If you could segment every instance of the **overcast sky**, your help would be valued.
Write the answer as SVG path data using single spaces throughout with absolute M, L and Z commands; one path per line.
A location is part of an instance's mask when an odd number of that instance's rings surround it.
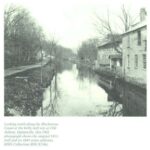
M 120 11 L 120 6 L 124 3 L 128 8 L 129 6 L 132 13 L 137 13 L 141 7 L 145 7 L 146 5 L 146 0 L 5 0 L 6 5 L 7 4 L 12 3 L 22 5 L 30 11 L 33 17 L 35 17 L 39 24 L 43 27 L 47 34 L 53 34 L 56 39 L 58 40 L 59 44 L 63 45 L 63 46 L 75 49 L 80 45 L 83 40 L 97 36 L 97 33 L 93 24 L 94 23 L 94 19 L 93 18 L 95 14 L 95 13 L 101 16 L 105 16 L 108 8 L 111 13 L 112 17 L 118 15 Z

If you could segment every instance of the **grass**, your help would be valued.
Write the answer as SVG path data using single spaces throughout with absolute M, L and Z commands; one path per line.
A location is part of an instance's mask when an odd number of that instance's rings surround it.
M 42 68 L 42 84 L 41 81 L 41 68 L 36 69 L 21 73 L 15 76 L 9 77 L 10 78 L 5 78 L 5 113 L 4 111 L 5 116 L 17 116 L 15 115 L 24 116 L 36 116 L 36 112 L 40 109 L 42 102 L 44 89 L 50 85 L 54 75 L 54 66 L 50 64 L 48 64 Z M 22 77 L 20 78 L 16 78 L 16 76 Z

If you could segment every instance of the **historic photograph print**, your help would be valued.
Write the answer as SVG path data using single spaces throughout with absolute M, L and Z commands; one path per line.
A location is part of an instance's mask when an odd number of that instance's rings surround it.
M 126 116 L 147 116 L 147 110 L 146 97 L 147 85 L 146 75 L 147 65 L 147 22 L 146 24 L 147 12 L 146 5 L 144 0 L 114 0 L 112 1 L 106 0 L 19 0 L 5 0 L 4 13 L 4 104 L 4 116 L 94 116 L 117 116 L 121 117 Z

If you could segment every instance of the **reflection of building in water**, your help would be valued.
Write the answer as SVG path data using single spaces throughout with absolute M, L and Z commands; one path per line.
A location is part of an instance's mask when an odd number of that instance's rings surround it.
M 138 87 L 134 87 L 133 85 L 126 84 L 125 89 L 123 100 L 123 108 L 124 116 L 146 116 L 146 90 L 142 89 Z
M 103 78 L 101 78 L 100 76 L 99 81 L 100 86 L 102 86 L 108 94 L 108 101 L 111 101 L 121 103 L 123 106 L 123 115 L 126 116 L 146 116 L 146 90 L 137 86 L 127 83 L 124 82 L 120 80 L 115 81 L 115 84 L 112 84 L 111 89 L 108 81 L 108 77 L 105 81 L 103 76 Z M 114 82 L 110 79 L 109 78 L 110 82 Z

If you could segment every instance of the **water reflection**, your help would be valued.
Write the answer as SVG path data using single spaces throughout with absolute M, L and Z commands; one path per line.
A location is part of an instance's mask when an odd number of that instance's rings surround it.
M 44 109 L 44 116 L 97 116 L 118 116 L 122 115 L 121 111 L 122 109 L 122 105 L 117 102 L 112 101 L 108 101 L 108 95 L 106 91 L 101 87 L 97 84 L 97 78 L 92 71 L 88 68 L 79 68 L 77 69 L 76 65 L 73 65 L 71 70 L 66 70 L 61 73 L 57 73 L 53 79 L 50 86 L 45 90 L 44 95 L 43 105 Z M 40 109 L 37 114 L 40 115 Z
M 52 116 L 59 115 L 57 111 L 57 106 L 58 102 L 57 104 L 59 97 L 60 99 L 60 92 L 57 87 L 58 87 L 57 84 L 57 73 L 54 78 L 51 83 L 51 84 L 45 91 L 43 97 L 44 101 L 43 102 L 44 114 L 42 115 L 47 116 Z
M 120 79 L 115 79 L 111 78 L 109 79 L 103 76 L 104 77 L 99 76 L 98 84 L 106 90 L 108 94 L 108 101 L 112 101 L 116 102 L 113 107 L 117 113 L 118 114 L 122 113 L 124 117 L 125 116 L 146 116 L 146 89 L 142 88 L 141 88 L 138 86 L 131 84 Z M 121 103 L 123 107 L 121 111 L 117 112 L 115 108 L 116 105 L 117 107 L 117 103 Z

